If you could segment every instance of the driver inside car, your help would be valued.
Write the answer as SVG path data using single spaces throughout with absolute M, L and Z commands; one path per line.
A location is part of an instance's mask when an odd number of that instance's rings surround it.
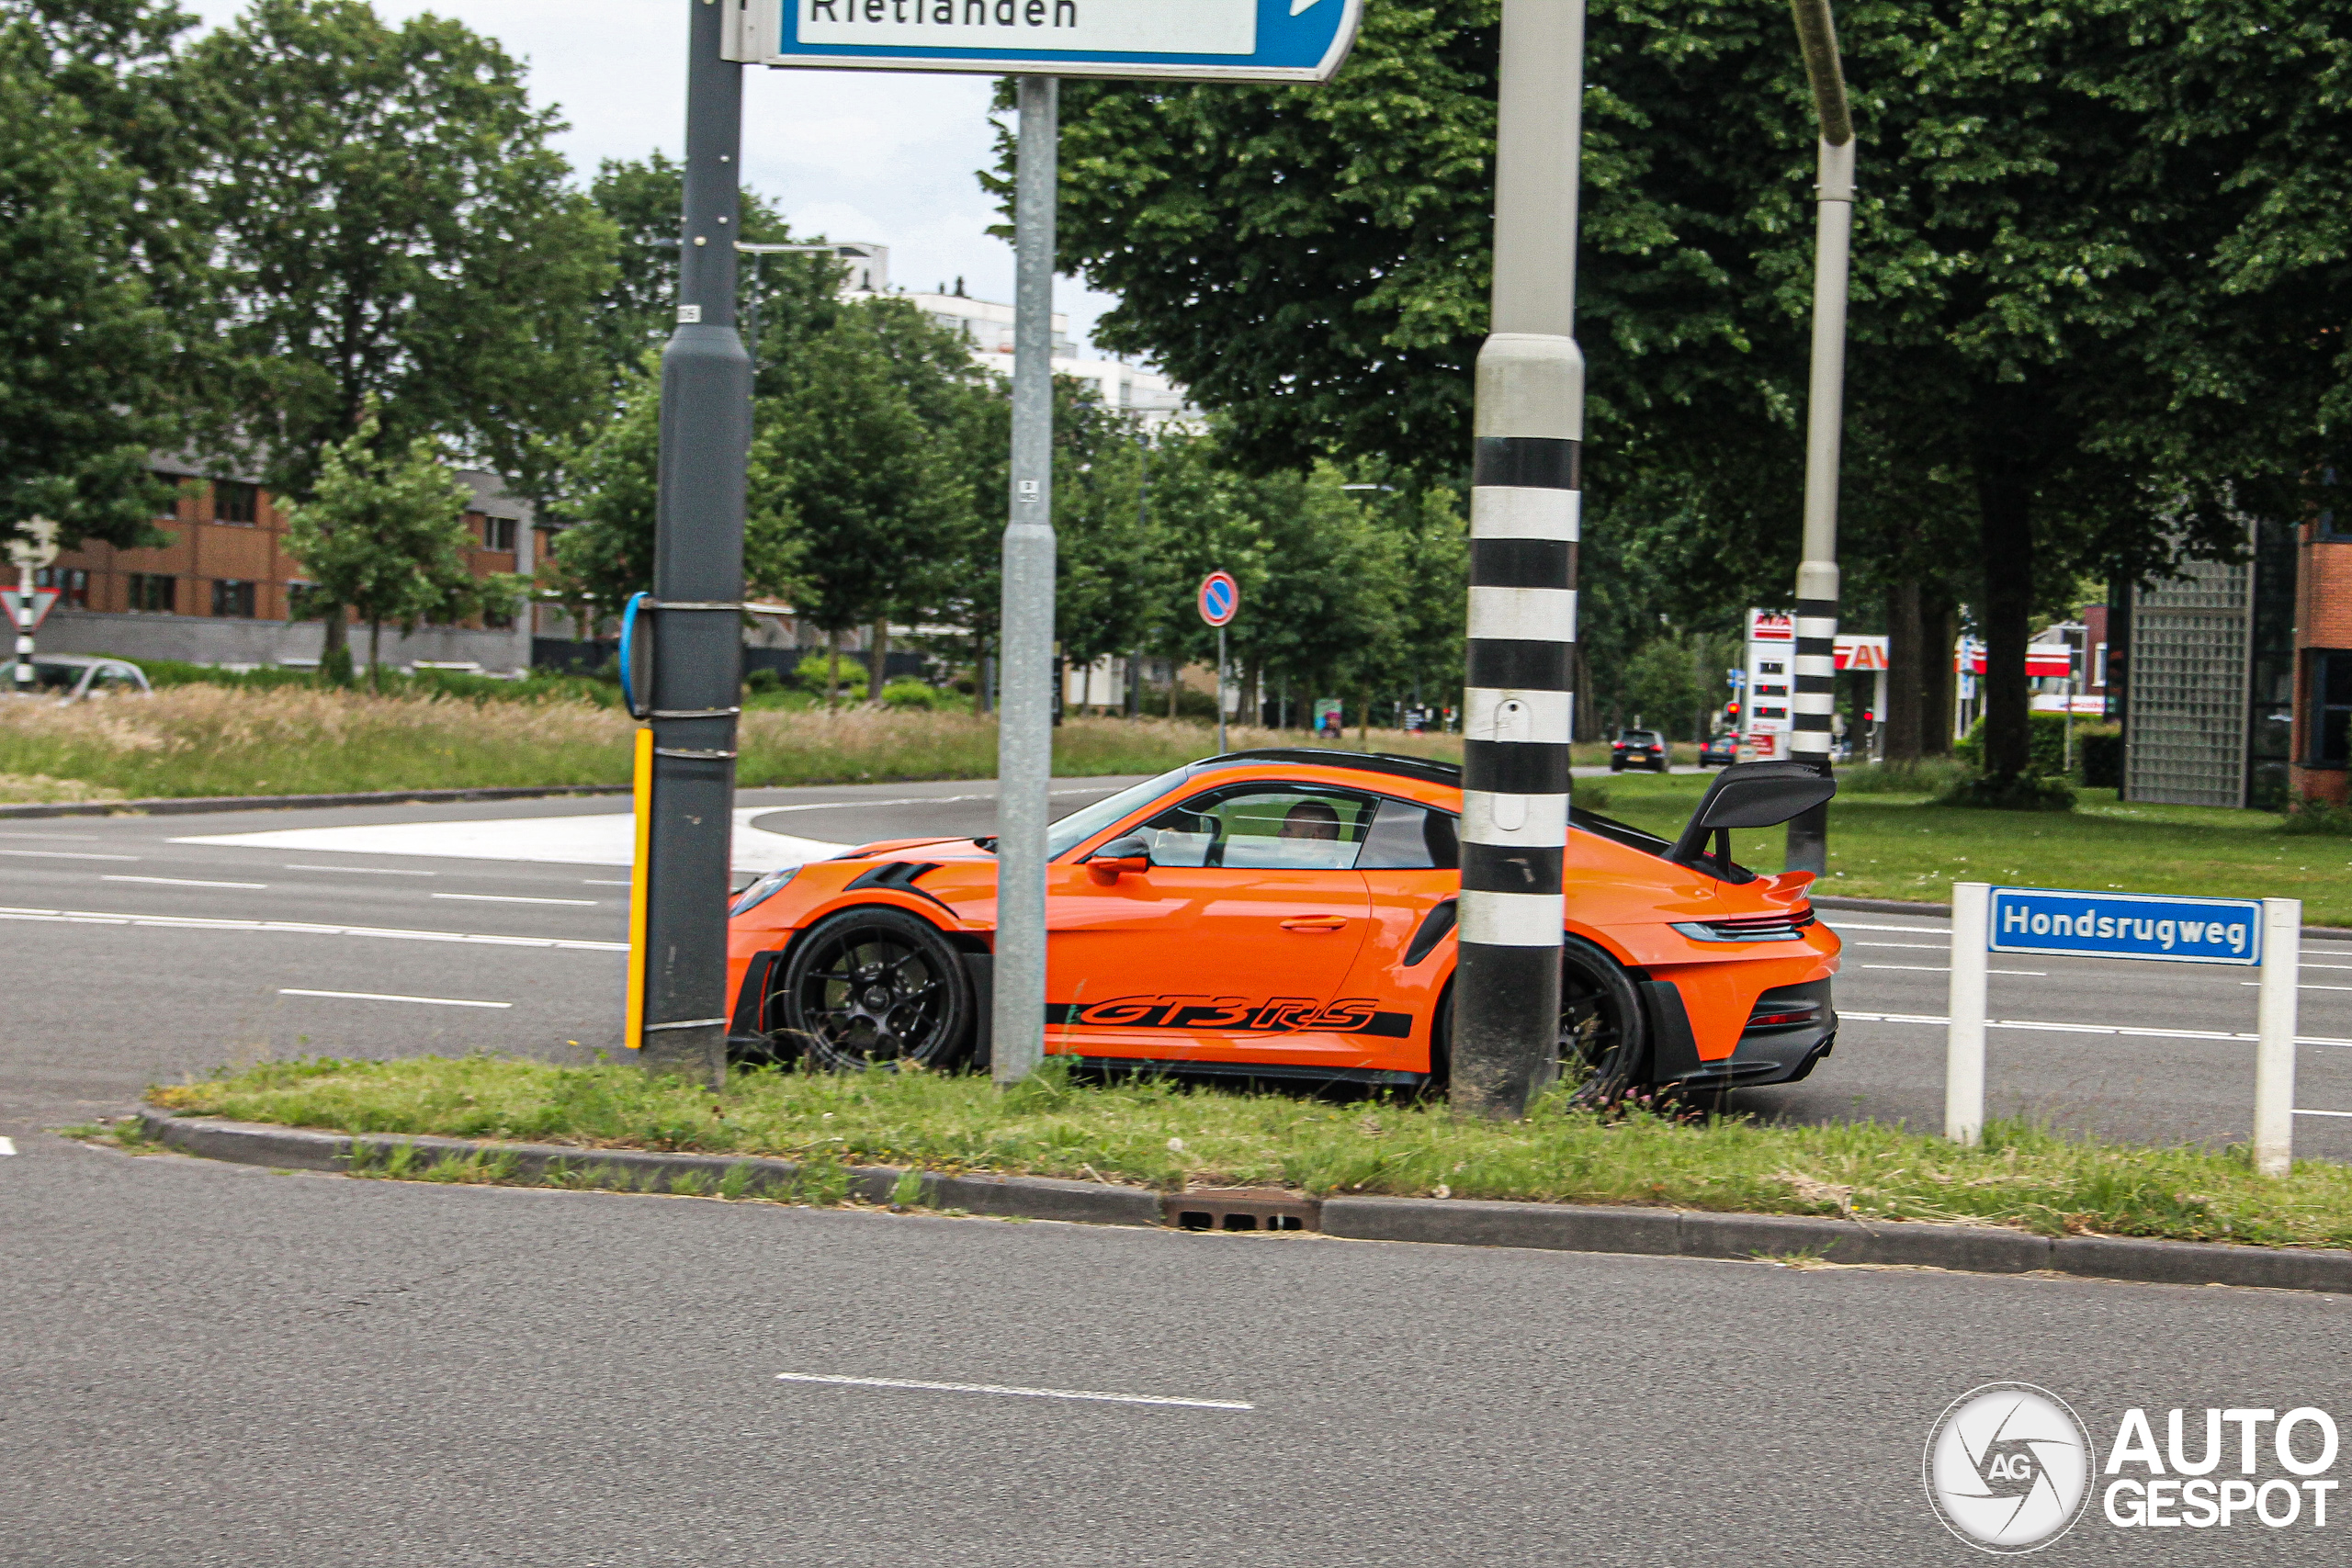
M 1285 815 L 1280 835 L 1283 839 L 1336 840 L 1340 837 L 1340 820 L 1337 810 L 1326 801 L 1306 800 L 1294 805 Z

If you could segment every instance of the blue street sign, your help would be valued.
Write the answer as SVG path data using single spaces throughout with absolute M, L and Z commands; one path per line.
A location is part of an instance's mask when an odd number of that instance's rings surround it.
M 1353 45 L 1364 0 L 752 0 L 740 10 L 728 58 L 782 67 L 1177 79 L 1322 82 L 1333 76 Z
M 2257 964 L 2261 960 L 2262 906 L 2259 900 L 2166 897 L 2132 894 L 2001 887 L 1990 892 L 1988 952 L 2103 957 L 2245 965 Z
M 1203 581 L 1198 591 L 1197 603 L 1202 617 L 1209 626 L 1221 628 L 1228 624 L 1238 612 L 1238 582 L 1228 574 L 1221 570 L 1212 573 Z

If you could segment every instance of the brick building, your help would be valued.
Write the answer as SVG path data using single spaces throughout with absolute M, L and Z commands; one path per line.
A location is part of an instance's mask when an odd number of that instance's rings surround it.
M 2300 535 L 2295 617 L 2292 762 L 2290 773 L 2293 794 L 2342 806 L 2347 804 L 2347 769 L 2352 767 L 2352 519 L 2341 523 L 2332 510 L 2304 524 Z
M 303 584 L 300 564 L 286 549 L 286 518 L 271 492 L 251 479 L 209 477 L 182 463 L 159 459 L 155 472 L 179 487 L 179 494 L 157 523 L 175 538 L 164 547 L 125 549 L 95 541 L 62 555 L 39 579 L 62 595 L 38 637 L 44 653 L 96 653 L 220 665 L 311 665 L 320 658 L 325 628 L 320 621 L 293 618 Z M 528 616 L 508 624 L 424 627 L 407 637 L 388 627 L 382 647 L 387 666 L 440 663 L 508 671 L 528 669 L 532 658 Z M 460 469 L 455 475 L 474 495 L 465 521 L 476 542 L 469 559 L 475 575 L 530 570 L 540 544 L 530 502 L 505 494 L 496 475 Z M 353 637 L 354 656 L 365 660 L 366 637 Z

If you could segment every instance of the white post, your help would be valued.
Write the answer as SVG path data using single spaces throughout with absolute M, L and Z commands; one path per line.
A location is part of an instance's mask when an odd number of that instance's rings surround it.
M 2291 1164 L 2301 902 L 2291 898 L 2263 899 L 2262 957 L 2260 966 L 2253 1154 L 2257 1171 L 2267 1176 L 2287 1175 Z
M 34 692 L 34 658 L 36 648 L 33 635 L 35 610 L 35 568 L 28 561 L 20 561 L 17 608 L 16 619 L 15 670 L 15 694 L 28 695 Z
M 1946 1089 L 1946 1136 L 1962 1145 L 1973 1145 L 1980 1141 L 1983 1128 L 1985 1067 L 1984 1055 L 1989 884 L 1960 883 L 1953 885 Z
M 1875 718 L 1871 747 L 1871 761 L 1881 762 L 1885 761 L 1884 739 L 1889 693 L 1889 670 L 1882 668 L 1875 672 L 1872 713 Z

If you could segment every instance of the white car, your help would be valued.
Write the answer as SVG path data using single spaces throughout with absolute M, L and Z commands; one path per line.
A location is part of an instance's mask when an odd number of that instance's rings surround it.
M 34 679 L 31 683 L 36 694 L 54 697 L 61 702 L 74 702 L 93 695 L 129 693 L 147 694 L 153 690 L 142 670 L 127 660 L 102 657 L 62 655 L 36 656 L 32 664 Z M 14 694 L 17 689 L 17 662 L 13 659 L 0 668 L 0 691 Z

